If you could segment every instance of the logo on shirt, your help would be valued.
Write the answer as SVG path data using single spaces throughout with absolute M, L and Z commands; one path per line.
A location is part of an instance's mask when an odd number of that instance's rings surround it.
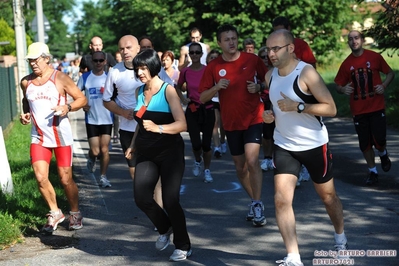
M 219 72 L 219 76 L 222 77 L 224 77 L 227 73 L 228 72 L 224 69 L 221 69 Z

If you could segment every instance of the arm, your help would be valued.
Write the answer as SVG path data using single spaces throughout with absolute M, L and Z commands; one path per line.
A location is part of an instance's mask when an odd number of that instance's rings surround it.
M 158 125 L 154 123 L 150 120 L 143 120 L 143 125 L 146 130 L 152 132 L 156 133 L 169 134 L 177 134 L 183 132 L 187 130 L 187 126 L 185 117 L 184 112 L 181 106 L 180 100 L 178 96 L 174 87 L 170 85 L 166 89 L 166 97 L 170 107 L 173 116 L 175 121 L 169 124 Z
M 76 111 L 78 110 L 87 104 L 87 100 L 85 96 L 82 92 L 76 85 L 72 79 L 67 75 L 63 73 L 59 72 L 58 72 L 56 76 L 56 82 L 58 91 L 59 90 L 61 95 L 65 95 L 67 94 L 72 97 L 74 101 L 72 103 L 61 106 L 56 106 L 52 108 L 55 112 L 60 111 L 63 113 L 60 115 L 65 115 L 69 112 L 72 111 Z
M 393 80 L 395 76 L 395 74 L 393 70 L 391 69 L 386 75 L 385 81 L 380 85 L 375 86 L 376 93 L 379 94 L 383 94 L 385 90 L 385 89 Z
M 23 95 L 22 104 L 23 113 L 21 114 L 20 115 L 20 122 L 22 125 L 26 125 L 30 123 L 31 119 L 30 109 L 29 104 L 26 98 L 26 89 L 28 82 L 26 78 L 27 77 L 23 78 L 20 84 L 20 86 L 22 90 Z
M 303 70 L 299 80 L 301 88 L 303 89 L 305 93 L 311 93 L 316 99 L 319 102 L 314 104 L 305 103 L 305 108 L 302 113 L 312 114 L 318 116 L 328 116 L 332 117 L 336 115 L 336 108 L 335 103 L 329 91 L 321 77 L 313 67 L 306 66 Z M 292 100 L 282 93 L 281 94 L 284 99 L 278 101 L 278 106 L 281 111 L 289 112 L 290 111 L 297 111 L 298 102 Z
M 188 52 L 189 50 L 187 46 L 182 46 L 180 50 L 180 54 L 178 66 L 178 70 L 180 71 L 184 68 L 188 66 L 191 61 L 190 56 L 189 58 Z
M 137 124 L 132 140 L 129 147 L 127 149 L 125 153 L 125 157 L 129 160 L 131 159 L 135 151 L 135 142 L 139 129 L 139 124 Z

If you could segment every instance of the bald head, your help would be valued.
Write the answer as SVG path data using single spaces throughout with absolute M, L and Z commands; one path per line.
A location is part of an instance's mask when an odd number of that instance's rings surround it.
M 118 47 L 123 59 L 123 61 L 127 62 L 131 62 L 136 55 L 137 55 L 140 50 L 140 47 L 138 41 L 136 37 L 132 35 L 125 35 L 120 39 L 118 43 Z
M 101 38 L 97 36 L 95 36 L 91 39 L 89 47 L 92 52 L 98 51 L 102 51 L 103 47 L 103 43 Z
M 294 43 L 294 37 L 292 33 L 289 30 L 285 29 L 278 29 L 271 33 L 267 39 L 268 40 L 270 38 L 278 38 L 283 40 L 288 44 Z

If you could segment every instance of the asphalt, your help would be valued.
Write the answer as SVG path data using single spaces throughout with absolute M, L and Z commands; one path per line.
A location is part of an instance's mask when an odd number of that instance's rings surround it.
M 30 251 L 22 243 L 0 252 L 0 265 L 169 265 L 168 259 L 174 249 L 173 243 L 163 251 L 156 251 L 155 244 L 158 235 L 150 221 L 136 206 L 133 199 L 133 185 L 119 144 L 112 144 L 111 159 L 107 177 L 112 182 L 112 188 L 100 188 L 98 184 L 99 178 L 99 169 L 94 174 L 89 174 L 86 168 L 88 146 L 82 110 L 69 115 L 74 129 L 74 172 L 79 189 L 81 211 L 84 216 L 84 228 L 77 231 L 66 231 L 67 224 L 65 221 L 52 236 L 36 236 L 40 241 L 41 247 Z M 231 157 L 228 152 L 219 159 L 213 159 L 211 167 L 214 182 L 209 184 L 204 183 L 201 178 L 192 177 L 191 168 L 193 160 L 188 133 L 182 133 L 186 146 L 186 168 L 181 189 L 181 203 L 185 211 L 188 229 L 194 254 L 188 259 L 178 264 L 183 265 L 277 265 L 275 261 L 283 258 L 286 254 L 283 242 L 276 223 L 273 195 L 274 191 L 272 171 L 263 172 L 262 199 L 265 205 L 265 215 L 268 223 L 263 227 L 253 227 L 250 222 L 244 221 L 248 210 L 249 198 L 238 182 Z M 379 185 L 374 187 L 365 186 L 367 171 L 362 155 L 358 147 L 357 138 L 351 119 L 330 118 L 325 120 L 330 136 L 330 145 L 333 153 L 335 185 L 344 207 L 345 229 L 350 250 L 357 254 L 351 257 L 353 265 L 399 265 L 398 251 L 399 247 L 399 137 L 398 130 L 388 129 L 388 149 L 393 166 L 389 172 L 383 172 L 377 158 L 380 180 Z M 297 231 L 302 262 L 306 265 L 315 265 L 323 259 L 331 259 L 329 252 L 334 250 L 333 228 L 323 206 L 310 182 L 304 182 L 296 190 L 294 204 L 297 223 Z M 333 261 L 325 260 L 323 265 L 333 265 Z

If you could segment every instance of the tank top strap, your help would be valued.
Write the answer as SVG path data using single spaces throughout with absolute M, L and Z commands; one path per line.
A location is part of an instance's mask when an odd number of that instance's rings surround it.
M 56 77 L 58 70 L 54 69 L 54 70 L 49 79 L 50 80 L 55 84 Z

